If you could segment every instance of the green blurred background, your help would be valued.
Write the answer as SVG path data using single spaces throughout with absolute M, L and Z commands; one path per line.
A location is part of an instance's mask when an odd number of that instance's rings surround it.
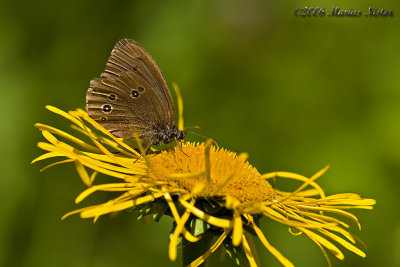
M 211 1 L 41 1 L 2 1 L 0 12 L 0 74 L 2 102 L 5 111 L 0 128 L 1 145 L 0 214 L 0 266 L 180 266 L 168 260 L 167 247 L 171 221 L 166 217 L 159 223 L 139 224 L 130 211 L 114 216 L 105 216 L 96 223 L 73 216 L 62 222 L 59 217 L 75 208 L 74 199 L 84 188 L 72 164 L 57 166 L 41 174 L 39 170 L 45 163 L 30 165 L 30 161 L 42 153 L 35 144 L 44 138 L 32 125 L 39 121 L 68 130 L 69 123 L 46 110 L 43 106 L 50 104 L 66 110 L 84 108 L 86 91 L 91 78 L 99 76 L 114 44 L 121 38 L 131 38 L 142 44 L 153 56 L 161 68 L 169 85 L 174 81 L 180 85 L 184 99 L 185 125 L 190 126 L 201 125 L 201 134 L 214 138 L 222 146 L 237 152 L 249 152 L 249 160 L 261 173 L 278 170 L 297 172 L 309 176 L 327 164 L 331 165 L 331 170 L 318 181 L 328 194 L 352 192 L 378 200 L 374 211 L 355 211 L 364 228 L 360 233 L 354 224 L 352 230 L 368 245 L 367 258 L 363 259 L 345 250 L 345 260 L 341 262 L 330 256 L 335 266 L 400 266 L 399 174 L 400 170 L 400 44 L 399 1 L 379 1 L 375 7 L 394 10 L 394 18 L 303 18 L 292 15 L 295 7 L 313 6 L 351 8 L 366 11 L 371 1 L 301 1 L 281 3 L 260 0 L 242 1 L 215 0 Z M 326 266 L 324 256 L 313 243 L 303 236 L 291 236 L 285 227 L 264 218 L 262 228 L 270 242 L 298 266 Z M 264 266 L 280 266 L 278 262 L 257 242 L 259 255 Z M 233 266 L 232 262 L 219 263 L 217 252 L 210 266 Z M 99 203 L 107 199 L 107 194 L 99 194 L 90 201 Z M 202 140 L 190 134 L 187 140 Z

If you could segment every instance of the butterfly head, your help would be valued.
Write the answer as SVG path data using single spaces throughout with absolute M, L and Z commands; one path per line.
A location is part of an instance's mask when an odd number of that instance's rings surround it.
M 178 141 L 183 140 L 186 136 L 186 131 L 179 130 L 174 124 L 172 127 L 164 128 L 164 129 L 161 127 L 157 127 L 157 129 L 154 129 L 154 134 L 151 139 L 151 143 L 154 145 L 158 145 L 167 144 L 173 141 Z

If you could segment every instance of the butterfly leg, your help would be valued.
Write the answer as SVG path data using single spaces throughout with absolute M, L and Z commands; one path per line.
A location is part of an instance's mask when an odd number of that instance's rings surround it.
M 148 151 L 151 146 L 151 142 L 150 145 L 149 143 L 145 149 L 144 148 L 143 154 L 139 154 L 141 155 L 133 162 L 136 163 L 142 156 L 145 157 L 146 155 L 147 149 Z
M 177 139 L 174 140 L 176 141 L 179 148 L 182 153 L 188 157 L 189 157 L 182 149 L 182 141 L 181 141 Z

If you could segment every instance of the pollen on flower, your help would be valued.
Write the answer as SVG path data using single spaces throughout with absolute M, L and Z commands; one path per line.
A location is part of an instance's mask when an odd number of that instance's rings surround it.
M 158 180 L 166 180 L 177 183 L 181 187 L 191 192 L 198 184 L 203 184 L 206 189 L 199 195 L 204 197 L 211 196 L 231 196 L 243 202 L 252 201 L 267 201 L 273 198 L 273 190 L 269 182 L 264 179 L 259 172 L 244 159 L 237 156 L 237 154 L 224 149 L 211 146 L 209 157 L 210 166 L 209 171 L 209 180 L 207 179 L 206 166 L 206 147 L 204 144 L 188 143 L 183 143 L 182 147 L 175 147 L 169 150 L 165 150 L 158 154 L 149 155 L 148 159 L 150 167 L 148 170 L 148 176 Z M 182 176 L 176 176 L 177 174 Z

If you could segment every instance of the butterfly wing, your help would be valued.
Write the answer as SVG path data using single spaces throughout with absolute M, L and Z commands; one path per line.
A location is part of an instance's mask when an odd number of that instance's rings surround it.
M 101 75 L 102 78 L 116 77 L 120 76 L 122 72 L 134 72 L 148 84 L 159 97 L 163 105 L 167 106 L 168 119 L 170 124 L 171 125 L 175 124 L 175 118 L 174 107 L 171 95 L 161 71 L 156 63 L 149 53 L 144 48 L 134 41 L 129 39 L 122 39 L 115 45 L 107 62 L 105 70 Z
M 120 72 L 118 76 L 112 76 L 92 79 L 86 95 L 86 102 L 88 115 L 113 134 L 118 137 L 132 139 L 134 138 L 134 133 L 137 133 L 142 140 L 147 143 L 151 143 L 155 130 L 166 126 L 169 122 L 168 108 L 160 97 L 146 81 L 135 72 Z

